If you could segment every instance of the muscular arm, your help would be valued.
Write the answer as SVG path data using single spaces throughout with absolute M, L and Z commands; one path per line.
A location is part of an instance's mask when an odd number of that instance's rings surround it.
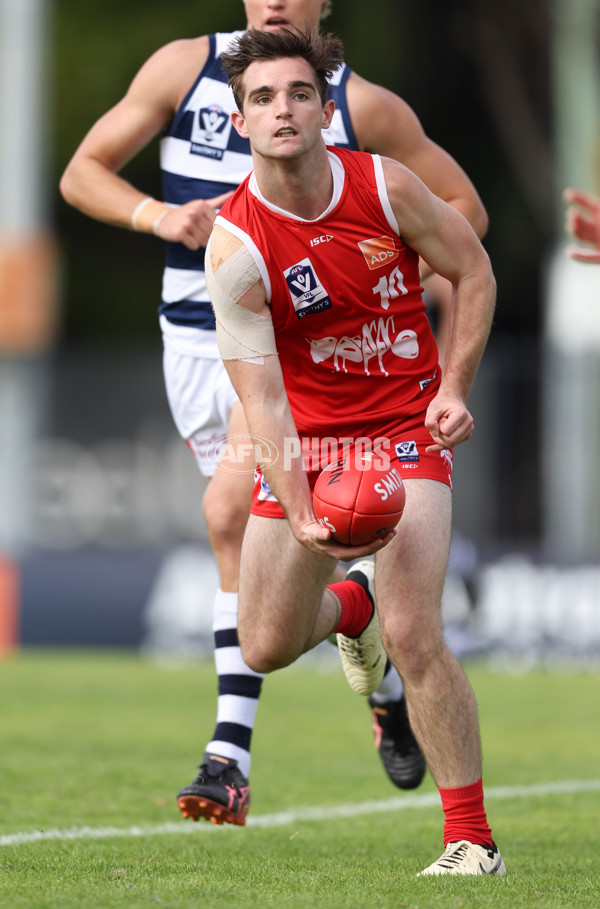
M 353 73 L 348 82 L 348 100 L 351 117 L 358 142 L 363 149 L 399 161 L 415 173 L 428 187 L 431 191 L 463 214 L 480 238 L 484 236 L 488 225 L 487 213 L 475 188 L 465 172 L 453 158 L 426 135 L 414 111 L 398 96 L 386 89 L 369 82 Z
M 298 435 L 287 397 L 278 356 L 273 354 L 257 358 L 223 360 L 232 383 L 242 405 L 251 436 L 257 448 L 257 456 L 261 451 L 260 440 L 268 440 L 270 453 L 274 450 L 278 453 L 277 459 L 259 460 L 265 479 L 285 511 L 293 533 L 301 543 L 314 551 L 329 554 L 332 558 L 349 560 L 373 553 L 388 542 L 391 536 L 368 546 L 357 547 L 343 546 L 330 540 L 330 531 L 320 525 L 314 514 L 311 493 L 302 457 L 288 455 L 301 450 Z M 217 319 L 220 315 L 219 292 L 226 292 L 226 281 L 219 276 L 219 269 L 234 255 L 242 243 L 218 224 L 212 233 L 206 265 L 208 282 Z M 235 301 L 242 309 L 267 320 L 272 329 L 271 311 L 266 301 L 264 284 L 260 278 Z M 231 326 L 234 334 L 237 326 Z
M 135 76 L 125 96 L 93 125 L 75 152 L 60 181 L 60 190 L 66 201 L 91 217 L 118 226 L 132 228 L 131 215 L 146 195 L 119 176 L 119 170 L 168 125 L 207 57 L 209 44 L 206 37 L 196 39 L 177 41 L 166 45 L 150 57 Z M 196 200 L 169 212 L 160 223 L 160 237 L 181 242 L 193 249 L 205 244 L 214 219 L 214 209 L 221 204 L 224 197 L 220 197 L 210 206 L 202 200 Z
M 298 436 L 285 389 L 278 356 L 266 352 L 275 348 L 271 311 L 266 301 L 264 285 L 260 277 L 237 299 L 232 298 L 230 288 L 233 282 L 227 282 L 224 276 L 235 254 L 242 246 L 241 241 L 219 225 L 215 227 L 211 237 L 206 264 L 208 285 L 211 292 L 217 323 L 222 324 L 224 336 L 236 338 L 243 325 L 238 326 L 236 314 L 231 312 L 231 303 L 266 321 L 259 335 L 264 338 L 266 329 L 272 336 L 272 342 L 264 341 L 258 357 L 244 358 L 244 349 L 242 344 L 238 352 L 224 353 L 225 348 L 220 344 L 225 366 L 242 405 L 253 441 L 256 445 L 259 439 L 267 439 L 279 454 L 274 463 L 260 462 L 265 478 L 284 508 L 293 528 L 315 520 L 312 508 L 312 499 L 301 458 L 292 458 L 289 464 L 285 463 L 286 440 L 297 440 Z
M 466 401 L 490 332 L 495 304 L 495 282 L 488 256 L 469 224 L 458 212 L 428 191 L 424 184 L 409 171 L 389 159 L 384 161 L 384 171 L 391 204 L 397 219 L 400 233 L 409 245 L 415 249 L 434 271 L 450 281 L 453 290 L 444 373 L 438 394 L 428 409 L 426 424 L 433 437 L 432 451 L 454 446 L 470 437 L 474 423 L 466 408 Z

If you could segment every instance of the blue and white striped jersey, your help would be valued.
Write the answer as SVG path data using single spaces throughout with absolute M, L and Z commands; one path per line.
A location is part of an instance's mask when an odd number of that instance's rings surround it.
M 208 59 L 161 140 L 160 153 L 164 201 L 172 205 L 180 205 L 197 198 L 213 198 L 238 186 L 253 168 L 249 142 L 238 135 L 232 125 L 230 114 L 235 108 L 235 103 L 219 61 L 220 55 L 241 32 L 213 34 L 209 36 L 210 48 Z M 188 329 L 211 332 L 211 343 L 214 337 L 214 318 L 205 282 L 204 267 L 205 250 L 191 251 L 181 244 L 167 243 L 162 298 L 159 310 L 164 335 L 176 346 L 189 349 L 191 341 Z M 351 70 L 344 65 L 334 74 L 330 90 L 336 109 L 331 127 L 323 135 L 328 144 L 354 149 L 358 147 L 350 119 L 346 97 L 346 84 Z

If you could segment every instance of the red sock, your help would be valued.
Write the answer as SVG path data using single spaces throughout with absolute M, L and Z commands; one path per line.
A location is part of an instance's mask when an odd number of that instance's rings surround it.
M 341 633 L 349 637 L 358 637 L 364 630 L 372 618 L 374 607 L 371 600 L 359 582 L 351 580 L 345 580 L 327 585 L 338 598 L 341 604 L 341 613 L 340 620 L 333 632 Z
M 475 783 L 464 787 L 439 789 L 445 818 L 444 827 L 444 846 L 451 842 L 466 840 L 473 843 L 488 846 L 492 846 L 492 833 L 487 821 L 484 805 L 482 779 Z

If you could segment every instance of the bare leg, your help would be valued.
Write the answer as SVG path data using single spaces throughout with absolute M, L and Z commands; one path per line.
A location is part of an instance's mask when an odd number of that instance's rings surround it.
M 331 633 L 338 623 L 341 611 L 337 597 L 326 587 L 336 563 L 332 558 L 309 551 L 295 539 L 286 520 L 261 517 L 251 515 L 247 526 L 243 547 L 241 574 L 238 631 L 244 659 L 256 672 L 267 672 L 288 665 Z
M 197 780 L 180 792 L 183 816 L 216 816 L 235 823 L 244 822 L 248 801 L 240 795 L 240 809 L 228 815 L 220 802 L 228 799 L 227 785 L 246 787 L 251 767 L 250 745 L 262 686 L 262 676 L 252 671 L 243 661 L 237 637 L 239 567 L 242 541 L 250 507 L 255 460 L 249 439 L 241 405 L 237 402 L 233 407 L 228 429 L 231 443 L 209 483 L 204 500 L 204 509 L 209 537 L 219 572 L 220 586 L 216 593 L 213 609 L 214 654 L 218 683 L 217 717 L 214 731 L 204 750 L 206 754 L 236 761 L 244 778 L 236 783 L 236 770 L 231 771 L 234 775 L 222 780 L 210 779 L 206 770 L 201 770 L 202 782 Z M 217 771 L 217 766 L 210 765 L 210 774 Z M 201 808 L 207 797 L 209 802 Z
M 407 496 L 406 507 L 395 539 L 376 555 L 376 588 L 383 642 L 389 656 L 401 675 L 404 684 L 411 725 L 438 787 L 460 787 L 476 782 L 481 776 L 481 752 L 476 703 L 469 681 L 444 643 L 440 606 L 449 546 L 451 518 L 451 492 L 444 484 L 428 480 L 411 480 L 406 482 Z
M 243 461 L 232 460 L 233 452 L 227 453 L 221 460 L 210 481 L 204 497 L 204 511 L 209 539 L 217 564 L 222 591 L 237 592 L 239 581 L 239 569 L 242 541 L 250 509 L 255 461 L 254 454 L 249 446 L 237 446 L 236 451 L 248 451 Z M 228 429 L 229 435 L 243 442 L 245 437 L 249 440 L 245 418 L 240 403 L 236 402 L 232 410 Z

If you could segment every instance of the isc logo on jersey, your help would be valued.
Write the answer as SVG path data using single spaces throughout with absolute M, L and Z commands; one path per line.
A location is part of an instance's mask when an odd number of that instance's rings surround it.
M 231 119 L 219 104 L 212 104 L 206 107 L 200 108 L 192 130 L 190 150 L 192 154 L 198 155 L 220 161 L 223 157 L 228 145 L 231 128 Z
M 361 250 L 369 268 L 373 270 L 384 266 L 398 258 L 400 252 L 396 245 L 397 238 L 386 236 L 375 238 L 371 238 L 363 241 L 359 241 L 358 245 Z
M 309 258 L 307 257 L 284 271 L 283 273 L 297 317 L 302 318 L 307 314 L 320 312 L 332 307 L 332 302 L 327 292 L 321 283 Z

